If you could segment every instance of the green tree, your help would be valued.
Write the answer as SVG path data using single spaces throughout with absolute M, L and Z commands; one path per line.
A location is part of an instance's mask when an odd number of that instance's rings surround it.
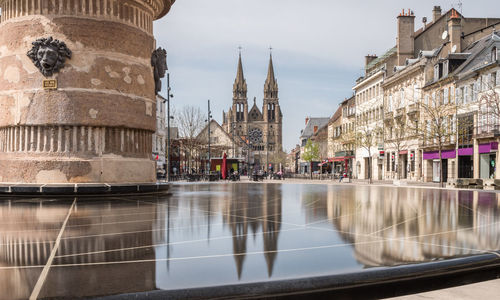
M 313 161 L 317 161 L 320 159 L 319 150 L 319 146 L 315 143 L 314 143 L 310 140 L 308 140 L 304 148 L 304 152 L 302 155 L 302 159 L 310 164 L 310 176 L 312 179 L 312 165 Z

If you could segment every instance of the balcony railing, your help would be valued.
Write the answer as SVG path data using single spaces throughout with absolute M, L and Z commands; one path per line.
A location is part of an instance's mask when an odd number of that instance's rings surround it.
M 418 108 L 417 104 L 412 104 L 408 106 L 407 114 L 409 115 L 413 115 L 418 113 Z
M 489 124 L 485 125 L 477 126 L 474 131 L 475 136 L 478 137 L 499 137 L 500 135 L 500 125 L 490 125 Z

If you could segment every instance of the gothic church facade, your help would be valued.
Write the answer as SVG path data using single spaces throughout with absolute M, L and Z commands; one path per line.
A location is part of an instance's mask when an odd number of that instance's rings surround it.
M 244 77 L 241 56 L 240 52 L 238 63 L 236 77 L 233 87 L 233 98 L 232 105 L 228 112 L 223 112 L 223 122 L 222 126 L 227 133 L 232 136 L 238 136 L 250 146 L 251 150 L 251 159 L 250 163 L 262 167 L 269 164 L 272 160 L 273 155 L 282 151 L 282 114 L 279 103 L 278 92 L 278 85 L 274 73 L 272 55 L 270 55 L 267 76 L 264 86 L 264 93 L 262 110 L 257 106 L 255 96 L 251 109 L 248 105 L 247 90 L 247 84 Z

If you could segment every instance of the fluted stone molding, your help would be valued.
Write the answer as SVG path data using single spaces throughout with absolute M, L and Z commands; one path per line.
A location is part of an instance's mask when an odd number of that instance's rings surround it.
M 151 158 L 151 137 L 156 128 L 156 107 L 153 73 L 150 61 L 151 55 L 156 45 L 152 34 L 153 21 L 166 15 L 175 0 L 0 0 L 1 13 L 0 26 L 0 182 L 42 183 L 89 182 L 104 183 L 155 182 L 155 165 Z M 64 68 L 47 78 L 43 76 L 26 54 L 36 39 L 52 37 L 65 43 L 72 52 L 72 58 L 66 60 Z M 57 79 L 57 90 L 43 90 L 43 79 Z

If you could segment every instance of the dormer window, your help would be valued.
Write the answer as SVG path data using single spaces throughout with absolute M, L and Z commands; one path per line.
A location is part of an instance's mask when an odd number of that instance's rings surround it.
M 449 61 L 447 60 L 443 62 L 443 77 L 447 76 L 448 75 L 449 67 Z
M 491 53 L 491 61 L 494 62 L 492 61 L 497 61 L 498 58 L 497 53 L 497 48 L 495 47 L 493 47 Z
M 434 80 L 438 80 L 439 78 L 439 64 L 436 64 L 434 67 Z

